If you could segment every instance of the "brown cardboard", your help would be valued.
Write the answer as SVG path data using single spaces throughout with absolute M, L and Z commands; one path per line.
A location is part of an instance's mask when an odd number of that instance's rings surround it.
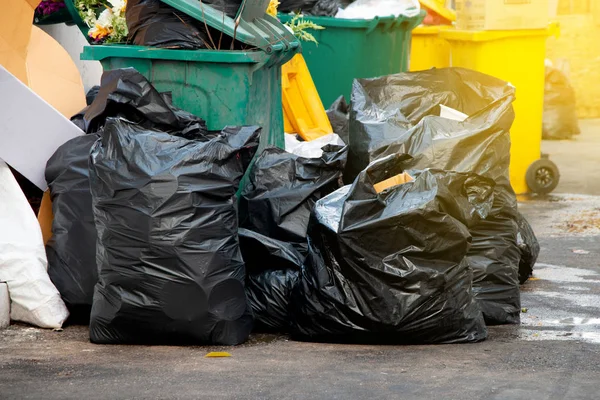
M 31 27 L 35 8 L 41 0 L 2 0 L 2 12 L 0 12 L 0 64 L 25 84 L 28 85 L 28 77 L 26 63 L 27 50 L 31 33 Z
M 457 15 L 456 24 L 457 29 L 462 30 L 509 30 L 532 29 L 543 29 L 547 27 L 549 20 L 549 0 L 456 0 L 456 11 Z
M 58 42 L 45 32 L 30 23 L 30 41 L 27 48 L 26 64 L 28 75 L 28 85 L 33 91 L 68 119 L 86 106 L 85 91 L 79 71 L 68 53 Z
M 408 174 L 409 173 L 404 172 L 378 183 L 373 186 L 378 194 L 389 188 L 410 182 L 414 180 L 414 178 Z

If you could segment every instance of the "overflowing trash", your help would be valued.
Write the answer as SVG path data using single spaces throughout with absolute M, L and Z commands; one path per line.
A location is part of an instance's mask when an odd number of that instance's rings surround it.
M 0 238 L 0 289 L 10 292 L 11 319 L 48 328 L 60 328 L 70 315 L 89 325 L 90 341 L 101 344 L 158 344 L 237 345 L 245 342 L 253 330 L 288 334 L 299 340 L 382 343 L 471 343 L 487 339 L 487 324 L 519 323 L 521 310 L 519 285 L 530 277 L 541 248 L 533 230 L 519 211 L 509 179 L 510 131 L 514 118 L 515 87 L 503 81 L 471 70 L 453 68 L 387 75 L 408 66 L 407 52 L 400 51 L 425 15 L 418 0 L 293 0 L 247 3 L 241 0 L 205 0 L 196 8 L 194 0 L 110 0 L 106 3 L 78 0 L 73 4 L 89 29 L 85 36 L 90 44 L 118 44 L 114 46 L 87 46 L 83 57 L 103 61 L 102 85 L 91 88 L 84 108 L 69 120 L 54 116 L 53 110 L 13 76 L 10 82 L 21 97 L 49 112 L 56 127 L 44 142 L 45 152 L 33 167 L 3 147 L 1 156 L 41 190 L 48 188 L 53 212 L 52 233 L 44 248 L 40 227 L 8 165 L 0 159 L 0 193 L 6 206 L 0 211 Z M 346 83 L 330 91 L 327 104 L 343 93 L 325 113 L 307 68 L 280 68 L 300 50 L 298 37 L 341 51 L 327 57 L 338 62 L 357 52 L 366 55 L 353 69 L 336 70 Z M 577 134 L 573 93 L 565 77 L 548 69 L 544 134 L 555 136 Z M 427 1 L 428 23 L 448 22 L 454 17 Z M 375 60 L 362 72 L 372 55 L 388 53 L 392 71 Z M 342 49 L 349 36 L 363 42 L 360 51 Z M 380 76 L 353 81 L 351 104 L 347 104 L 349 83 L 358 76 Z M 289 13 L 287 27 L 274 18 L 278 12 Z M 229 357 L 231 353 L 216 351 L 206 357 Z M 140 68 L 113 69 L 130 62 Z M 233 50 L 220 53 L 187 50 Z M 304 19 L 303 14 L 326 18 Z
M 574 90 L 565 74 L 559 70 L 550 66 L 546 66 L 545 82 L 544 103 L 543 123 L 542 136 L 544 140 L 568 140 L 581 133 L 579 126 L 576 108 L 576 98 Z
M 517 201 L 509 180 L 510 148 L 510 130 L 514 117 L 512 103 L 515 98 L 515 89 L 505 82 L 478 72 L 457 68 L 449 68 L 410 73 L 405 73 L 378 78 L 355 81 L 352 96 L 352 108 L 350 116 L 349 161 L 344 180 L 352 179 L 372 161 L 393 154 L 407 154 L 413 157 L 408 167 L 417 169 L 436 168 L 450 171 L 471 172 L 496 181 L 493 209 L 486 218 L 470 228 L 473 242 L 468 254 L 469 263 L 474 272 L 473 290 L 488 324 L 518 323 L 520 319 L 520 298 L 518 272 L 520 253 L 517 243 Z M 440 104 L 470 116 L 464 121 L 440 117 Z
M 237 235 L 238 224 L 235 196 L 240 181 L 258 145 L 260 127 L 225 128 L 222 133 L 210 138 L 198 132 L 192 140 L 156 130 L 152 130 L 122 119 L 109 119 L 98 141 L 92 150 L 90 162 L 90 184 L 98 239 L 97 258 L 99 277 L 91 313 L 90 336 L 93 343 L 200 343 L 230 345 L 244 343 L 252 328 L 252 315 L 244 289 L 245 270 Z
M 413 171 L 403 177 L 401 184 L 377 186 L 405 172 L 404 163 L 411 158 L 403 155 L 391 155 L 369 165 L 362 171 L 352 185 L 344 187 L 318 202 L 309 227 L 309 255 L 292 298 L 293 334 L 313 339 L 416 343 L 442 343 L 473 342 L 485 339 L 487 333 L 482 314 L 474 299 L 471 289 L 472 271 L 466 258 L 471 237 L 467 226 L 486 216 L 493 204 L 494 181 L 474 175 L 433 170 Z

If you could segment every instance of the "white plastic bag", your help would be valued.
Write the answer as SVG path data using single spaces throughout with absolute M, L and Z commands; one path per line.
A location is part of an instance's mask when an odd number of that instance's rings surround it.
M 47 260 L 40 227 L 36 218 L 17 182 L 6 163 L 0 159 L 0 280 L 7 283 L 11 301 L 11 319 L 24 322 L 44 328 L 60 328 L 69 314 L 67 309 L 59 293 L 50 280 L 47 271 Z
M 343 19 L 372 19 L 376 17 L 385 17 L 392 16 L 397 17 L 401 15 L 408 17 L 413 17 L 419 14 L 420 10 L 420 4 L 418 0 L 357 0 L 344 9 L 339 10 L 335 17 Z
M 321 149 L 327 145 L 333 145 L 344 146 L 345 144 L 341 138 L 337 134 L 333 133 L 332 134 L 328 134 L 311 141 L 299 141 L 294 134 L 285 134 L 285 150 L 300 157 L 309 158 L 320 158 L 324 151 Z

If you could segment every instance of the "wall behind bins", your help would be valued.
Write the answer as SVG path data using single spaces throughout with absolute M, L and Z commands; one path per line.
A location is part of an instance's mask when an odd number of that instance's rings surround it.
M 579 118 L 600 118 L 600 0 L 559 0 L 556 20 L 560 23 L 561 34 L 559 38 L 549 38 L 547 45 L 547 57 L 553 62 L 555 66 L 567 73 L 576 92 L 577 98 L 577 110 Z

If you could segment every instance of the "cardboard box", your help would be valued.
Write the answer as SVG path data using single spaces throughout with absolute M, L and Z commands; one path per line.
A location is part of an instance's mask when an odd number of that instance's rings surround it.
M 456 0 L 456 7 L 457 16 L 456 25 L 457 29 L 464 30 L 510 30 L 533 29 L 542 29 L 547 28 L 549 21 L 549 0 Z

